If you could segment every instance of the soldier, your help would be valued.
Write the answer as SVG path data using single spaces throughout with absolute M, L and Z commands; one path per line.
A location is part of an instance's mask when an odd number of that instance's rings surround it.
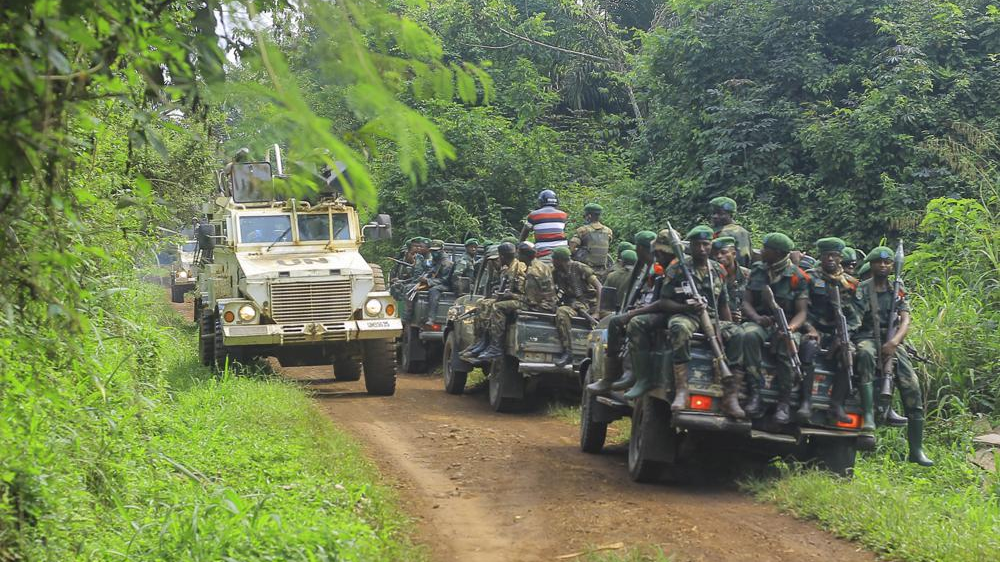
M 750 269 L 739 265 L 736 260 L 736 240 L 731 236 L 717 237 L 712 243 L 713 257 L 726 271 L 725 279 L 729 301 L 730 312 L 733 322 L 738 324 L 742 322 L 742 306 L 743 296 L 749 279 Z
M 533 231 L 534 235 L 537 258 L 542 258 L 546 261 L 550 261 L 550 254 L 554 248 L 568 246 L 565 234 L 565 225 L 568 217 L 566 213 L 558 208 L 558 200 L 555 193 L 551 190 L 544 190 L 539 193 L 538 200 L 539 207 L 529 214 L 520 234 L 519 242 L 524 242 Z
M 628 376 L 623 376 L 623 364 L 621 354 L 629 324 L 633 317 L 623 314 L 617 314 L 612 317 L 607 327 L 606 367 L 603 378 L 588 385 L 588 391 L 599 394 L 614 390 L 623 390 L 632 386 L 636 379 L 630 370 Z M 654 259 L 652 245 L 657 235 L 650 231 L 640 231 L 634 236 L 637 260 L 622 302 L 626 308 L 631 305 L 642 287 L 646 287 L 651 277 L 651 267 Z M 653 298 L 643 299 L 642 304 L 649 304 Z
M 569 248 L 561 247 L 553 251 L 553 280 L 560 295 L 559 305 L 556 311 L 555 322 L 562 350 L 555 360 L 556 366 L 563 367 L 573 362 L 571 329 L 572 317 L 579 315 L 591 319 L 598 314 L 598 299 L 602 286 L 593 270 L 586 264 L 571 259 Z
M 834 237 L 819 239 L 816 244 L 819 251 L 820 265 L 808 271 L 810 304 L 808 314 L 808 324 L 818 332 L 820 349 L 826 348 L 831 355 L 837 353 L 839 343 L 837 339 L 838 319 L 831 295 L 832 291 L 840 291 L 840 308 L 846 320 L 848 335 L 860 327 L 861 323 L 853 304 L 858 281 L 845 272 L 841 264 L 844 249 L 846 245 L 842 239 Z M 844 403 L 849 389 L 847 367 L 838 359 L 840 374 L 835 380 L 830 403 L 830 412 L 835 422 L 849 423 L 850 419 L 844 410 Z M 866 388 L 862 385 L 861 396 L 865 413 L 863 431 L 874 432 L 874 425 L 872 415 L 872 386 L 870 381 Z M 810 414 L 811 389 L 804 383 L 800 407 L 796 415 L 802 421 L 808 421 Z
M 595 203 L 588 203 L 584 209 L 584 217 L 586 224 L 578 228 L 568 244 L 573 259 L 590 266 L 599 280 L 604 280 L 608 272 L 608 261 L 609 251 L 613 238 L 613 233 L 611 229 L 600 222 L 603 211 L 603 207 Z
M 470 279 L 475 278 L 475 268 L 479 241 L 474 238 L 470 238 L 465 241 L 465 252 L 455 263 L 452 275 L 452 290 L 457 292 L 457 279 L 463 277 Z
M 616 296 L 615 309 L 616 311 L 627 296 L 628 286 L 635 265 L 638 258 L 634 250 L 629 249 L 621 252 L 619 263 L 608 275 L 605 285 L 616 288 Z
M 789 253 L 795 245 L 786 234 L 776 232 L 765 235 L 761 252 L 762 261 L 753 264 L 743 303 L 744 318 L 743 331 L 744 348 L 743 361 L 747 371 L 750 394 L 746 410 L 751 416 L 759 416 L 761 412 L 760 391 L 763 387 L 762 354 L 765 342 L 771 340 L 773 344 L 771 350 L 777 361 L 778 403 L 773 420 L 782 425 L 790 422 L 790 399 L 795 376 L 793 360 L 789 353 L 789 347 L 763 297 L 764 287 L 770 287 L 776 304 L 784 311 L 792 339 L 799 345 L 798 356 L 801 362 L 804 377 L 811 382 L 814 371 L 813 359 L 816 351 L 815 332 L 808 338 L 803 338 L 800 332 L 806 329 L 809 298 L 808 287 L 809 277 L 789 260 Z
M 423 320 L 423 324 L 429 324 L 435 313 L 442 292 L 449 290 L 454 266 L 452 261 L 448 257 L 444 250 L 444 241 L 435 238 L 429 246 L 431 253 L 431 266 L 421 279 L 427 285 L 428 295 L 428 304 L 426 316 Z
M 671 314 L 668 324 L 672 350 L 675 398 L 671 406 L 672 411 L 679 411 L 687 407 L 688 399 L 687 383 L 690 372 L 690 340 L 695 332 L 703 329 L 700 316 L 705 309 L 718 328 L 720 337 L 724 340 L 730 374 L 720 381 L 723 387 L 722 411 L 726 416 L 738 419 L 746 418 L 739 404 L 738 394 L 743 375 L 740 363 L 741 351 L 741 331 L 737 325 L 732 323 L 725 279 L 725 271 L 720 264 L 710 258 L 713 230 L 707 226 L 696 226 L 686 234 L 690 256 L 681 256 L 666 268 L 661 295 L 666 312 Z M 692 299 L 694 292 L 689 286 L 681 264 L 679 260 L 684 260 L 697 287 L 697 293 L 708 301 Z
M 850 247 L 845 247 L 841 253 L 842 257 L 841 266 L 846 274 L 853 276 L 855 276 L 857 266 L 858 256 L 857 251 Z
M 521 242 L 518 247 L 518 260 L 524 263 L 526 267 L 521 282 L 520 290 L 507 292 L 498 295 L 497 300 L 493 305 L 490 320 L 490 336 L 491 342 L 484 352 L 477 357 L 480 362 L 492 361 L 501 358 L 504 352 L 502 345 L 510 316 L 520 310 L 544 312 L 553 313 L 556 308 L 556 294 L 552 272 L 552 266 L 537 259 L 535 245 L 529 242 Z
M 416 237 L 411 240 L 411 252 L 412 265 L 409 269 L 408 275 L 394 281 L 390 288 L 390 293 L 396 299 L 397 303 L 408 303 L 407 294 L 416 284 L 427 269 L 426 253 L 429 251 L 428 247 L 429 239 L 422 237 Z M 401 318 L 409 318 L 409 311 L 412 307 L 407 306 L 407 311 L 401 311 Z M 404 275 L 401 271 L 400 276 Z
M 932 466 L 933 462 L 924 454 L 922 447 L 924 418 L 921 390 L 908 353 L 902 343 L 910 327 L 910 309 L 904 290 L 895 295 L 888 279 L 894 268 L 894 251 L 887 247 L 881 246 L 871 250 L 865 261 L 871 267 L 872 278 L 859 283 L 854 303 L 863 322 L 855 337 L 857 348 L 856 363 L 862 384 L 871 386 L 879 363 L 895 359 L 895 378 L 901 394 L 907 418 L 907 438 L 909 449 L 908 460 L 922 466 Z M 898 298 L 898 329 L 890 340 L 887 335 L 893 303 Z
M 462 358 L 467 361 L 475 361 L 477 356 L 487 348 L 490 342 L 489 333 L 489 319 L 498 294 L 523 286 L 522 278 L 526 268 L 524 264 L 516 259 L 516 248 L 514 244 L 509 242 L 503 242 L 496 249 L 497 255 L 493 258 L 489 249 L 487 253 L 487 263 L 485 267 L 496 267 L 496 273 L 489 276 L 490 283 L 486 291 L 486 297 L 476 302 L 476 314 L 474 318 L 474 332 L 478 340 L 461 352 Z
M 745 228 L 734 222 L 733 215 L 737 209 L 736 201 L 728 197 L 715 197 L 710 202 L 711 221 L 716 237 L 730 236 L 735 239 L 739 264 L 745 267 L 750 267 L 752 251 L 750 234 Z

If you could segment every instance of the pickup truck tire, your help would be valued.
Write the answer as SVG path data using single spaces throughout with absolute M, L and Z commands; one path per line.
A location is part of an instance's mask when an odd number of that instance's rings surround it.
M 489 402 L 494 411 L 503 413 L 516 411 L 524 408 L 524 379 L 518 371 L 518 362 L 516 358 L 505 354 L 503 357 L 492 362 L 489 378 Z
M 412 348 L 413 345 L 421 345 L 419 342 L 419 329 L 414 327 L 405 327 L 400 343 L 400 358 L 402 371 L 406 373 L 419 374 L 426 372 L 426 362 L 422 360 L 418 360 L 413 357 Z
M 214 360 L 215 322 L 214 316 L 206 311 L 196 312 L 195 313 L 198 318 L 199 334 L 199 358 L 203 366 L 211 366 Z
M 628 467 L 630 478 L 634 481 L 644 483 L 655 482 L 662 478 L 669 464 L 663 457 L 674 450 L 676 436 L 675 431 L 670 425 L 670 410 L 667 402 L 646 395 L 638 400 L 633 411 L 632 425 L 628 450 Z
M 459 350 L 457 349 L 458 343 L 458 335 L 453 331 L 448 332 L 444 345 L 442 356 L 442 364 L 444 384 L 446 392 L 450 394 L 457 395 L 463 394 L 467 383 L 468 372 L 459 370 L 454 368 Z
M 812 437 L 810 441 L 811 456 L 818 466 L 842 477 L 852 477 L 856 458 L 857 445 L 855 438 L 832 438 Z
M 334 379 L 338 382 L 350 382 L 359 380 L 362 374 L 361 370 L 361 366 L 357 360 L 348 355 L 335 356 L 333 363 Z
M 600 453 L 603 449 L 606 439 L 609 424 L 605 422 L 596 422 L 592 420 L 592 412 L 597 402 L 597 397 L 583 389 L 581 402 L 580 427 L 580 447 L 583 452 L 594 454 Z
M 394 394 L 396 385 L 396 368 L 391 340 L 370 340 L 363 342 L 364 383 L 367 393 L 373 395 L 390 396 Z

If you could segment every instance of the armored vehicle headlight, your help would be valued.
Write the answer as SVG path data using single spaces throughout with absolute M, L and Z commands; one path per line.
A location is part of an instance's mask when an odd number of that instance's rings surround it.
M 375 316 L 379 315 L 382 311 L 382 303 L 377 299 L 369 299 L 365 305 L 365 311 L 368 316 Z
M 257 316 L 257 311 L 253 306 L 249 305 L 244 305 L 239 308 L 238 312 L 239 316 L 242 321 L 247 322 L 254 320 Z

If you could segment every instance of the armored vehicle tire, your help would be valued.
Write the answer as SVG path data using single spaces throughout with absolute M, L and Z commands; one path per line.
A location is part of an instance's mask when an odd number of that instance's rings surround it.
M 206 311 L 196 312 L 196 316 L 198 316 L 199 334 L 199 356 L 201 363 L 205 366 L 211 366 L 214 360 L 215 324 L 214 316 Z
M 214 317 L 213 365 L 217 370 L 222 371 L 228 367 L 233 367 L 236 363 L 242 361 L 238 353 L 224 345 L 221 321 L 218 317 Z
M 172 283 L 171 286 L 171 302 L 176 303 L 183 303 L 186 292 L 183 286 L 178 286 Z
M 458 353 L 457 345 L 458 345 L 456 332 L 450 331 L 447 336 L 443 347 L 442 362 L 443 375 L 445 390 L 450 394 L 459 395 L 463 394 L 465 389 L 468 375 L 468 371 L 459 371 L 453 367 L 455 359 Z
M 419 374 L 426 372 L 426 361 L 414 359 L 411 349 L 414 344 L 414 340 L 416 340 L 416 345 L 421 345 L 419 342 L 419 329 L 414 327 L 405 327 L 400 342 L 400 366 L 402 371 L 406 373 Z
M 518 360 L 506 354 L 503 357 L 492 362 L 489 378 L 489 402 L 495 412 L 512 412 L 524 408 L 524 379 L 518 371 Z
M 818 466 L 842 477 L 852 477 L 856 458 L 856 438 L 825 438 L 813 436 L 810 441 L 810 456 Z
M 634 408 L 628 451 L 628 468 L 630 477 L 633 481 L 645 483 L 661 480 L 669 465 L 667 458 L 675 449 L 675 431 L 670 425 L 669 403 L 646 395 L 639 399 Z
M 583 452 L 594 454 L 600 453 L 602 450 L 606 441 L 608 423 L 592 421 L 592 414 L 597 402 L 597 397 L 584 389 L 582 393 L 580 420 L 580 447 Z
M 368 394 L 389 396 L 394 394 L 396 383 L 396 369 L 391 342 L 386 340 L 370 340 L 363 343 L 364 384 Z
M 199 316 L 201 311 L 202 305 L 201 297 L 196 297 L 193 302 L 192 319 L 195 323 L 200 321 Z
M 347 355 L 335 357 L 333 363 L 334 379 L 338 382 L 350 382 L 359 380 L 361 377 L 361 366 L 358 361 Z

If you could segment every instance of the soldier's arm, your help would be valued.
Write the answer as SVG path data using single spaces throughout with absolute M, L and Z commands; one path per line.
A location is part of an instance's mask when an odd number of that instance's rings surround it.
M 595 290 L 599 295 L 603 288 L 601 283 L 595 275 L 590 275 L 587 281 L 590 286 L 595 289 Z
M 580 233 L 579 228 L 574 234 L 568 241 L 568 247 L 571 253 L 575 253 L 576 249 L 578 248 L 582 241 L 581 233 Z
M 769 316 L 761 315 L 757 310 L 755 301 L 757 292 L 748 289 L 745 293 L 742 305 L 742 311 L 745 318 L 766 328 L 772 325 L 774 320 Z
M 794 301 L 795 305 L 795 314 L 792 319 L 789 320 L 789 331 L 794 332 L 800 328 L 806 321 L 808 314 L 808 306 L 809 304 L 808 295 L 804 298 L 798 298 Z
M 899 314 L 899 325 L 896 334 L 890 341 L 897 347 L 902 344 L 909 330 L 911 322 L 911 316 L 908 310 L 901 310 Z
M 523 226 L 519 236 L 519 242 L 523 242 L 527 239 L 530 234 L 532 230 L 532 225 L 526 221 Z

